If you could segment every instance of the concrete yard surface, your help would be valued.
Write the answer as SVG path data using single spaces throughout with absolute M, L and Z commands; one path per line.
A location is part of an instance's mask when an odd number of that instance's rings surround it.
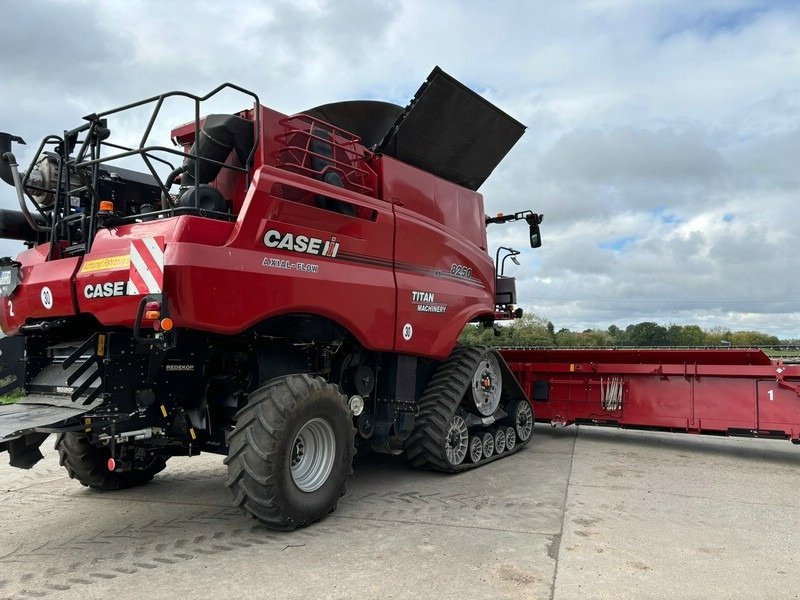
M 786 442 L 582 428 L 553 429 L 539 424 L 532 445 L 511 457 L 456 476 L 412 469 L 399 458 L 378 457 L 359 462 L 336 511 L 322 522 L 292 533 L 269 532 L 230 507 L 222 457 L 175 458 L 148 486 L 117 492 L 95 492 L 66 477 L 48 440 L 45 460 L 28 472 L 0 465 L 0 598 L 264 598 L 435 598 L 439 599 L 518 598 L 797 598 L 800 593 L 800 551 L 796 542 L 799 529 L 800 449 Z

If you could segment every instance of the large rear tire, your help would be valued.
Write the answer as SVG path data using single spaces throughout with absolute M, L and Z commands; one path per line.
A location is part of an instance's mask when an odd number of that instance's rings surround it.
M 93 446 L 85 434 L 77 433 L 62 433 L 56 437 L 55 448 L 59 454 L 59 462 L 66 470 L 70 477 L 77 480 L 83 485 L 93 489 L 110 491 L 139 486 L 151 481 L 155 475 L 164 469 L 166 465 L 166 457 L 153 454 L 147 467 L 128 470 L 120 472 L 108 470 L 108 461 L 111 456 L 110 448 Z
M 336 508 L 338 500 L 345 492 L 346 481 L 352 472 L 355 430 L 345 398 L 335 385 L 326 383 L 322 378 L 305 375 L 291 375 L 270 380 L 266 385 L 250 394 L 247 405 L 237 413 L 235 429 L 228 436 L 229 452 L 225 462 L 228 467 L 228 486 L 233 494 L 233 505 L 240 507 L 244 513 L 273 529 L 289 530 L 306 526 L 321 519 Z

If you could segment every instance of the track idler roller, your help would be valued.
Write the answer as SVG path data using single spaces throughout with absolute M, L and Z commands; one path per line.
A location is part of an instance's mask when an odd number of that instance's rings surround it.
M 509 452 L 513 452 L 515 448 L 516 444 L 516 433 L 514 427 L 505 427 L 505 449 Z
M 487 432 L 482 435 L 482 442 L 483 454 L 484 458 L 489 459 L 494 455 L 495 451 L 495 443 L 494 436 L 491 432 Z
M 501 454 L 505 451 L 506 447 L 506 440 L 505 431 L 502 427 L 494 431 L 494 441 L 495 451 L 497 454 Z
M 469 458 L 472 463 L 479 463 L 483 456 L 483 448 L 482 437 L 478 436 L 471 436 L 469 443 Z

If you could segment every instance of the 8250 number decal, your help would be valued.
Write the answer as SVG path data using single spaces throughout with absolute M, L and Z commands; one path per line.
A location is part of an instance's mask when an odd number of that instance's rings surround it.
M 457 277 L 467 279 L 471 278 L 472 274 L 472 269 L 468 267 L 454 263 L 451 268 L 451 274 Z

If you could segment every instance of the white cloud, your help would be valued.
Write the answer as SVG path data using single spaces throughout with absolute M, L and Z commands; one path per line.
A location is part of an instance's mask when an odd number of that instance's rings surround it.
M 788 337 L 800 337 L 798 310 L 800 287 L 792 273 L 793 249 L 798 228 L 800 77 L 800 9 L 795 3 L 736 0 L 596 0 L 589 2 L 367 1 L 194 2 L 190 5 L 155 2 L 8 2 L 0 28 L 5 53 L 0 65 L 0 93 L 4 99 L 0 129 L 24 136 L 33 146 L 43 135 L 78 125 L 83 114 L 176 88 L 203 94 L 225 80 L 256 90 L 265 104 L 287 113 L 342 99 L 369 98 L 405 103 L 435 63 L 529 126 L 528 132 L 482 188 L 488 213 L 532 208 L 545 214 L 542 249 L 525 251 L 523 267 L 517 269 L 521 303 L 561 326 L 580 328 L 645 320 L 760 329 Z M 490 228 L 490 242 L 524 247 L 526 234 L 521 224 Z M 136 132 L 143 117 L 118 122 L 116 132 Z M 15 208 L 15 197 L 9 188 L 0 189 L 0 207 Z M 170 108 L 156 134 L 163 136 L 178 114 Z M 228 111 L 239 107 L 242 101 L 228 96 Z M 30 146 L 17 154 L 29 160 Z

